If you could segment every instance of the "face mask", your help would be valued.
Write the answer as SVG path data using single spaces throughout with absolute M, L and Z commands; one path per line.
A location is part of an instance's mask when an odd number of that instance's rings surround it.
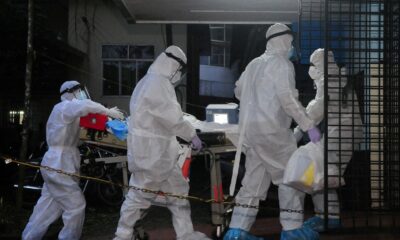
M 79 84 L 76 85 L 70 88 L 67 88 L 60 93 L 61 95 L 62 100 L 71 100 L 74 98 L 78 100 L 90 99 L 90 96 L 86 88 L 86 87 L 83 86 Z
M 308 73 L 309 75 L 312 79 L 316 80 L 322 77 L 322 75 L 320 71 L 314 66 L 310 66 Z
M 181 71 L 179 70 L 177 70 L 173 75 L 171 78 L 170 82 L 175 86 L 179 84 L 183 77 Z
M 171 58 L 178 62 L 180 66 L 172 76 L 170 80 L 170 81 L 174 86 L 178 85 L 178 84 L 182 79 L 185 76 L 186 72 L 186 63 L 181 59 L 173 55 L 174 54 L 167 52 L 163 52 L 165 53 L 167 57 Z
M 297 61 L 298 59 L 296 48 L 292 45 L 288 53 L 288 59 L 291 61 Z
M 78 89 L 73 92 L 74 97 L 78 100 L 81 100 L 90 99 L 90 98 L 86 90 L 87 89 Z

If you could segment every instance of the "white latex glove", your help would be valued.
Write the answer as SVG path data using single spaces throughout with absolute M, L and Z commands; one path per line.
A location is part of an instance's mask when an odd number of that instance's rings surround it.
M 296 139 L 296 142 L 298 142 L 302 139 L 303 135 L 303 133 L 298 126 L 294 129 L 294 135 Z
M 116 119 L 121 119 L 121 121 L 124 117 L 123 113 L 116 107 L 115 107 L 108 109 L 107 114 L 109 116 Z

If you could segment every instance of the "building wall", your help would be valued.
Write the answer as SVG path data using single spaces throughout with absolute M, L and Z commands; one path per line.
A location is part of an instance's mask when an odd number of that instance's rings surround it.
M 101 56 L 102 50 L 102 45 L 109 44 L 154 45 L 155 57 L 159 55 L 166 47 L 165 24 L 128 24 L 119 9 L 109 0 L 88 0 L 86 1 L 70 1 L 68 41 L 70 45 L 86 53 L 88 57 L 80 70 L 82 77 L 81 81 L 85 83 L 89 90 L 93 100 L 100 102 L 109 106 L 117 106 L 122 109 L 128 111 L 130 96 L 103 96 L 102 87 L 102 60 Z M 186 53 L 186 25 L 181 25 L 172 25 L 173 43 L 182 48 Z

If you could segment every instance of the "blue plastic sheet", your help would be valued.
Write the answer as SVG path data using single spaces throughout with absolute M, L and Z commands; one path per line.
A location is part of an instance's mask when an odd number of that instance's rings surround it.
M 111 131 L 119 140 L 123 141 L 127 138 L 128 130 L 127 122 L 116 119 L 109 121 L 106 123 L 106 127 L 110 129 Z

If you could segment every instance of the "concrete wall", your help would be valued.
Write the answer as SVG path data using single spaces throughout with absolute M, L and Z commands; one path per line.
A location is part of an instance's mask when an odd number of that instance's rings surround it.
M 93 100 L 100 102 L 109 106 L 117 106 L 122 109 L 128 111 L 130 96 L 103 96 L 102 89 L 102 62 L 101 55 L 102 45 L 107 44 L 153 45 L 155 50 L 155 57 L 159 55 L 166 47 L 165 24 L 128 24 L 119 9 L 109 0 L 88 0 L 86 1 L 70 1 L 69 12 L 68 44 L 88 54 L 87 59 L 81 68 L 82 79 L 79 79 L 87 85 Z M 187 49 L 186 42 L 186 25 L 172 25 L 173 43 L 182 48 L 185 53 Z M 86 19 L 86 25 L 83 19 Z

